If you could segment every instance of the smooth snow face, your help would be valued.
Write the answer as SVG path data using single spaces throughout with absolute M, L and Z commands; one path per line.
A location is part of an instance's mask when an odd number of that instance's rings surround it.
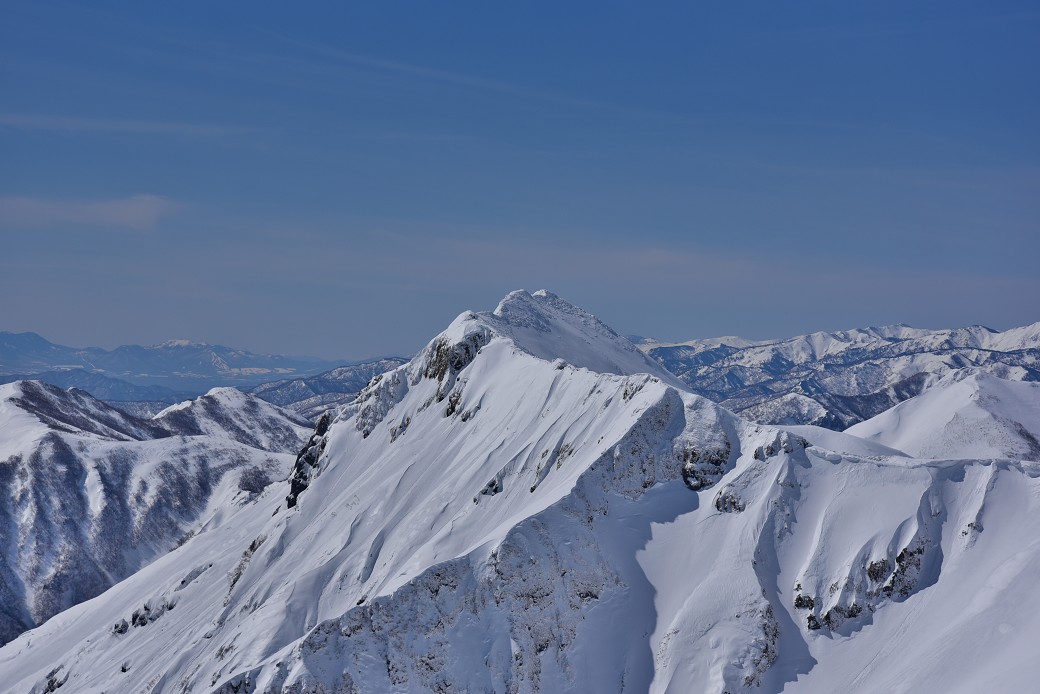
M 788 425 L 780 428 L 807 440 L 811 444 L 820 448 L 836 452 L 862 457 L 909 457 L 905 452 L 872 440 L 865 439 L 848 433 L 838 432 L 822 427 L 810 425 Z
M 77 390 L 64 391 L 38 382 L 26 381 L 0 386 L 0 529 L 0 584 L 0 642 L 5 642 L 59 612 L 96 595 L 164 553 L 206 524 L 217 524 L 227 513 L 256 497 L 271 482 L 285 478 L 294 458 L 286 452 L 298 450 L 308 430 L 263 401 L 228 389 L 213 392 L 174 411 L 180 419 L 141 420 L 114 409 Z
M 871 419 L 851 427 L 847 433 L 900 449 L 913 456 L 924 458 L 1010 458 L 1040 461 L 1040 383 L 1007 381 L 977 370 L 967 370 L 952 374 L 921 394 Z
M 806 335 L 785 340 L 742 344 L 735 340 L 717 339 L 675 344 L 642 343 L 642 349 L 679 377 L 689 388 L 755 421 L 773 424 L 813 424 L 841 430 L 871 417 L 925 390 L 945 375 L 962 368 L 975 367 L 1002 378 L 1012 380 L 1040 381 L 1040 323 L 999 333 L 979 326 L 952 330 L 926 330 L 897 326 Z

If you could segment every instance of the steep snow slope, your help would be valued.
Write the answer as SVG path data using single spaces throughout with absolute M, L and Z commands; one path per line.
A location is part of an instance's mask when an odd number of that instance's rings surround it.
M 305 431 L 286 412 L 280 417 L 274 407 L 251 396 L 217 393 L 186 404 L 181 411 L 193 416 L 139 421 L 78 391 L 65 391 L 29 380 L 0 386 L 0 642 L 4 642 L 64 609 L 96 595 L 175 546 L 202 523 L 215 522 L 230 509 L 251 499 L 273 480 L 284 479 L 293 458 L 286 453 L 299 449 Z M 253 447 L 234 440 L 246 431 Z M 217 409 L 208 400 L 221 401 Z
M 746 417 L 767 424 L 816 424 L 839 430 L 869 418 L 921 392 L 952 371 L 975 366 L 1004 379 L 1040 381 L 1040 323 L 1001 332 L 978 326 L 952 330 L 923 330 L 901 325 L 801 336 L 781 341 L 749 342 L 729 337 L 672 344 L 645 342 L 639 346 L 683 380 L 694 392 L 702 394 Z
M 1006 381 L 974 368 L 952 373 L 924 392 L 871 419 L 851 427 L 847 433 L 898 448 L 915 457 L 928 458 L 1012 458 L 1040 461 L 1040 383 Z
M 15 692 L 43 691 L 60 683 L 74 691 L 284 692 L 353 691 L 639 692 L 944 691 L 1014 690 L 1033 679 L 1031 644 L 1040 634 L 1040 617 L 1012 605 L 1033 604 L 1040 596 L 1033 574 L 1040 566 L 1040 469 L 1029 463 L 996 460 L 929 462 L 884 454 L 889 450 L 845 435 L 806 430 L 837 452 L 794 433 L 754 425 L 653 375 L 598 373 L 579 364 L 623 365 L 626 355 L 611 339 L 591 339 L 577 313 L 530 295 L 510 295 L 524 310 L 462 315 L 411 362 L 379 378 L 335 418 L 323 418 L 283 489 L 268 488 L 259 498 L 97 598 L 72 609 L 0 649 L 0 671 Z M 543 328 L 527 343 L 531 323 Z

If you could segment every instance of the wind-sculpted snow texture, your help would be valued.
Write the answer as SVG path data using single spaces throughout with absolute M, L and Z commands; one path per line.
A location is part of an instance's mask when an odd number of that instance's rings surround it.
M 879 444 L 808 426 L 794 433 L 748 422 L 672 383 L 667 374 L 637 373 L 642 365 L 590 316 L 546 293 L 513 293 L 491 314 L 464 313 L 412 361 L 376 379 L 331 421 L 325 419 L 301 452 L 290 482 L 277 485 L 94 600 L 78 605 L 0 649 L 0 671 L 13 691 L 139 692 L 531 692 L 1026 691 L 1034 678 L 1031 645 L 1040 634 L 1040 616 L 1025 608 L 1040 597 L 1034 576 L 1040 567 L 1040 469 L 1021 460 L 927 461 L 906 458 Z
M 775 424 L 814 424 L 840 430 L 872 417 L 921 392 L 954 370 L 973 367 L 1007 380 L 1040 381 L 1040 323 L 999 333 L 980 326 L 951 330 L 923 330 L 901 325 L 830 333 L 816 333 L 781 341 L 751 342 L 737 338 L 720 338 L 669 345 L 646 340 L 640 347 L 674 373 L 693 390 L 756 422 Z
M 202 524 L 216 522 L 232 508 L 253 498 L 274 480 L 282 480 L 306 430 L 288 413 L 279 413 L 272 405 L 230 389 L 218 389 L 162 417 L 149 420 L 135 419 L 79 391 L 64 391 L 39 382 L 27 381 L 0 386 L 0 642 L 4 642 L 69 607 L 95 596 L 177 545 Z

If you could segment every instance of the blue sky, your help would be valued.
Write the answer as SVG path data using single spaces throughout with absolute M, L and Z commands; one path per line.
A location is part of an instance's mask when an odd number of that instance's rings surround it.
M 1000 329 L 1040 320 L 1040 8 L 1029 2 L 367 3 L 110 3 L 3 2 L 0 38 L 0 330 L 32 330 L 66 344 L 111 346 L 183 337 L 267 351 L 346 358 L 414 351 L 464 309 L 490 308 L 511 288 L 548 288 L 599 315 L 619 331 L 675 339 L 733 334 L 757 338 L 898 322 L 930 328 L 982 323 Z

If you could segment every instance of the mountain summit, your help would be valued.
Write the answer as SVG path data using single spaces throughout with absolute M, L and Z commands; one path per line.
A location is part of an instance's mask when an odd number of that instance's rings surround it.
M 547 361 L 561 359 L 572 365 L 598 372 L 621 375 L 650 374 L 672 385 L 683 386 L 672 374 L 592 314 L 545 290 L 530 293 L 520 289 L 508 294 L 492 312 L 475 313 L 471 311 L 461 314 L 444 333 L 445 340 L 485 330 L 512 341 L 516 347 L 531 355 Z

